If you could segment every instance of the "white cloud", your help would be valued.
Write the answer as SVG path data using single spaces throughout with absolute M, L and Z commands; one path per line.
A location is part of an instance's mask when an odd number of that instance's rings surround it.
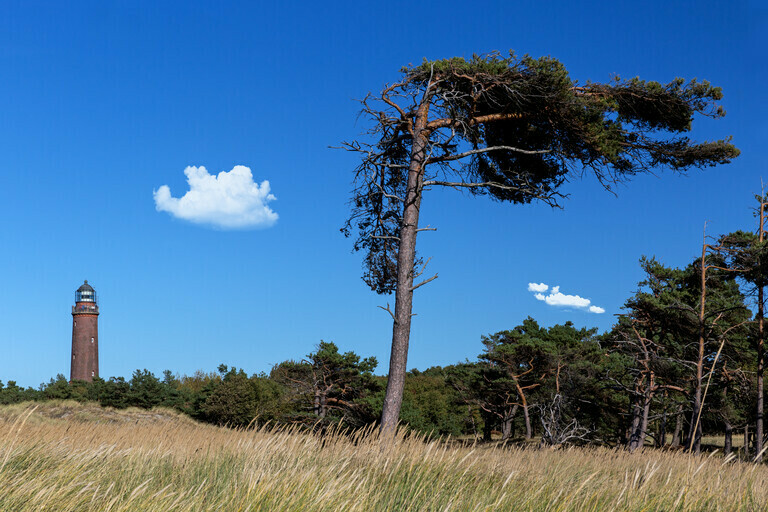
M 245 166 L 237 165 L 230 171 L 212 175 L 203 167 L 188 166 L 184 171 L 190 189 L 180 198 L 172 197 L 168 185 L 163 185 L 153 192 L 154 199 L 157 211 L 166 211 L 175 217 L 195 223 L 209 225 L 224 229 L 262 228 L 271 226 L 277 221 L 278 215 L 266 205 L 277 198 L 270 193 L 270 183 L 265 180 L 259 184 L 254 182 L 251 169 Z
M 577 295 L 568 295 L 558 292 L 554 293 L 554 287 L 553 292 L 546 296 L 545 301 L 548 305 L 555 306 L 561 306 L 581 308 L 587 308 L 590 304 L 590 300 L 581 297 Z
M 550 288 L 545 284 L 528 283 L 528 291 L 539 292 L 534 294 L 534 298 L 540 301 L 544 301 L 548 305 L 556 307 L 569 307 L 586 310 L 591 313 L 600 314 L 605 312 L 604 308 L 597 306 L 591 305 L 591 301 L 578 295 L 569 295 L 561 293 L 559 286 L 553 286 L 547 295 L 540 292 L 545 292 Z

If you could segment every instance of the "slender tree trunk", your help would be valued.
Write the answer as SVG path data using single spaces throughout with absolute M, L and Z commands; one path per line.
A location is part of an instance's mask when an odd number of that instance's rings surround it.
M 511 437 L 511 425 L 513 421 L 511 418 L 505 418 L 502 422 L 502 438 L 501 436 L 502 441 L 507 440 Z
M 723 451 L 726 456 L 732 452 L 733 444 L 732 440 L 733 436 L 733 428 L 731 424 L 727 421 L 725 421 L 725 434 L 724 447 Z
M 702 393 L 703 361 L 703 355 L 701 355 L 697 365 L 697 373 L 695 385 L 695 390 L 693 400 L 689 429 L 686 441 L 686 446 L 688 450 L 695 454 L 700 454 L 701 444 L 700 446 L 702 430 L 700 420 L 701 398 Z M 703 354 L 703 344 L 700 340 L 700 354 Z
M 651 396 L 649 395 L 646 399 L 644 404 L 639 436 L 638 447 L 642 448 L 644 446 L 646 437 L 647 437 L 649 415 L 651 403 Z
M 761 283 L 758 283 L 758 310 L 757 314 L 758 326 L 757 367 L 757 395 L 756 414 L 755 447 L 756 461 L 760 462 L 762 457 L 764 430 L 764 362 L 765 358 L 764 349 L 764 291 Z M 764 238 L 764 226 L 765 204 L 761 198 L 760 210 L 759 242 L 763 242 Z
M 533 435 L 531 423 L 529 413 L 529 409 L 527 403 L 524 398 L 523 403 L 523 410 L 526 430 L 525 439 L 528 440 L 532 439 Z
M 764 433 L 764 362 L 765 358 L 764 343 L 763 293 L 763 287 L 758 288 L 758 328 L 757 367 L 757 401 L 755 439 L 755 446 L 756 462 L 762 461 L 762 456 Z
M 644 396 L 643 411 L 641 423 L 638 447 L 642 448 L 644 446 L 647 435 L 650 410 L 651 405 L 654 394 L 655 379 L 655 375 L 653 371 L 649 371 L 648 387 L 646 389 Z
M 314 402 L 313 407 L 315 416 L 320 416 L 321 409 L 320 406 L 320 393 L 319 389 L 315 389 L 314 396 Z
M 513 376 L 514 381 L 515 383 L 516 389 L 521 399 L 523 410 L 525 422 L 526 430 L 525 439 L 528 440 L 532 439 L 533 435 L 532 428 L 529 415 L 529 410 L 527 400 L 525 393 L 523 389 L 520 385 L 517 377 Z
M 414 125 L 406 194 L 400 234 L 397 270 L 397 281 L 392 343 L 388 378 L 383 407 L 381 423 L 381 433 L 393 436 L 397 426 L 403 397 L 412 313 L 412 309 L 415 251 L 423 182 L 423 176 L 428 138 L 426 127 L 428 115 L 429 101 L 425 98 L 421 103 Z
M 705 311 L 706 289 L 706 251 L 707 247 L 705 238 L 702 248 L 701 267 L 701 289 L 699 318 L 698 355 L 697 361 L 695 387 L 693 399 L 693 407 L 689 429 L 688 444 L 688 450 L 698 455 L 701 450 L 701 439 L 702 429 L 700 421 L 702 401 L 702 390 L 705 342 Z
M 632 419 L 629 434 L 629 438 L 628 447 L 629 451 L 633 451 L 637 448 L 638 444 L 642 413 L 641 414 L 640 399 L 636 397 L 632 410 Z
M 514 418 L 519 408 L 519 407 L 516 403 L 509 413 L 505 417 L 502 422 L 502 440 L 506 440 L 512 437 L 513 426 Z
M 631 419 L 629 425 L 625 424 L 624 427 L 622 437 L 619 444 L 625 446 L 629 448 L 633 432 L 634 432 L 636 427 L 635 420 L 638 416 L 636 412 L 636 394 L 631 394 L 629 402 L 629 408 L 627 412 L 627 416 Z
M 671 446 L 675 447 L 679 447 L 681 444 L 681 435 L 683 428 L 683 423 L 684 419 L 683 410 L 684 408 L 682 404 L 680 404 L 677 411 L 675 428 L 672 439 Z
M 659 421 L 659 426 L 657 435 L 656 446 L 658 448 L 663 448 L 666 443 L 666 437 L 667 415 L 667 409 L 665 408 Z
M 512 418 L 505 418 L 501 423 L 501 441 L 505 441 L 509 439 L 512 428 Z
M 327 413 L 327 392 L 322 392 L 320 398 L 320 416 L 321 418 L 325 418 Z
M 748 422 L 745 426 L 744 431 L 744 455 L 746 459 L 749 459 L 750 455 L 750 439 L 749 428 L 749 424 Z
M 649 392 L 643 395 L 643 400 L 642 404 L 638 401 L 633 412 L 633 425 L 629 448 L 632 451 L 643 447 L 647 435 L 648 423 L 651 401 L 651 396 Z

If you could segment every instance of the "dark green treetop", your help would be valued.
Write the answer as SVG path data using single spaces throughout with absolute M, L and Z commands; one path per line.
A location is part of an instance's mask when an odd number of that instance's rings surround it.
M 372 119 L 371 142 L 356 141 L 345 146 L 362 154 L 362 161 L 356 172 L 351 214 L 343 232 L 359 231 L 354 248 L 366 252 L 364 280 L 379 294 L 395 290 L 395 263 L 416 119 L 424 115 L 428 118 L 420 134 L 428 140 L 428 156 L 424 162 L 423 189 L 439 186 L 461 188 L 502 201 L 525 204 L 537 199 L 555 205 L 562 196 L 558 189 L 569 177 L 592 172 L 606 187 L 633 175 L 663 167 L 679 171 L 731 162 L 740 152 L 727 138 L 709 142 L 694 142 L 686 135 L 696 114 L 718 119 L 726 114 L 718 103 L 723 91 L 706 81 L 675 79 L 666 84 L 634 78 L 626 80 L 616 77 L 606 83 L 588 82 L 581 84 L 571 78 L 564 65 L 554 58 L 493 54 L 422 62 L 402 69 L 401 80 L 385 87 L 379 97 L 369 96 L 363 101 L 363 112 Z

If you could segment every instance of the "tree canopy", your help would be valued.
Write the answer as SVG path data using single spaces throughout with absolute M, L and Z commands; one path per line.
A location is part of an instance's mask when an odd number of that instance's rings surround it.
M 555 205 L 562 196 L 558 189 L 568 178 L 590 171 L 607 187 L 638 173 L 664 167 L 679 171 L 727 163 L 740 152 L 728 139 L 696 143 L 683 134 L 691 130 L 695 114 L 719 118 L 726 114 L 717 101 L 722 98 L 722 90 L 706 81 L 675 79 L 668 83 L 616 77 L 607 83 L 588 82 L 581 84 L 570 77 L 564 65 L 554 58 L 494 54 L 432 61 L 403 68 L 401 80 L 385 87 L 379 96 L 367 96 L 362 111 L 371 118 L 373 142 L 355 141 L 346 147 L 362 153 L 362 161 L 356 172 L 352 213 L 345 229 L 348 234 L 357 229 L 355 249 L 366 251 L 364 280 L 378 293 L 391 293 L 396 287 L 396 257 L 413 142 L 417 134 L 427 142 L 421 168 L 435 163 L 433 171 L 423 173 L 422 189 L 440 186 L 463 188 L 476 195 L 488 195 L 497 200 L 518 203 L 540 200 Z M 419 119 L 425 126 L 417 128 Z

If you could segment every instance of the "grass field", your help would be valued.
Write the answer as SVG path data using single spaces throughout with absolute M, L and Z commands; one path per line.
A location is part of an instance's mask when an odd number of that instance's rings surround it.
M 646 511 L 765 510 L 768 506 L 768 468 L 711 456 L 699 457 L 649 450 L 636 454 L 604 449 L 539 450 L 485 446 L 460 446 L 438 440 L 426 441 L 419 437 L 401 437 L 384 447 L 373 431 L 361 432 L 351 436 L 329 435 L 324 437 L 269 429 L 235 431 L 197 423 L 170 411 L 102 410 L 98 406 L 63 402 L 47 404 L 0 407 L 0 510 L 5 511 L 145 511 L 208 510 L 316 511 L 481 510 L 561 511 L 620 510 Z

